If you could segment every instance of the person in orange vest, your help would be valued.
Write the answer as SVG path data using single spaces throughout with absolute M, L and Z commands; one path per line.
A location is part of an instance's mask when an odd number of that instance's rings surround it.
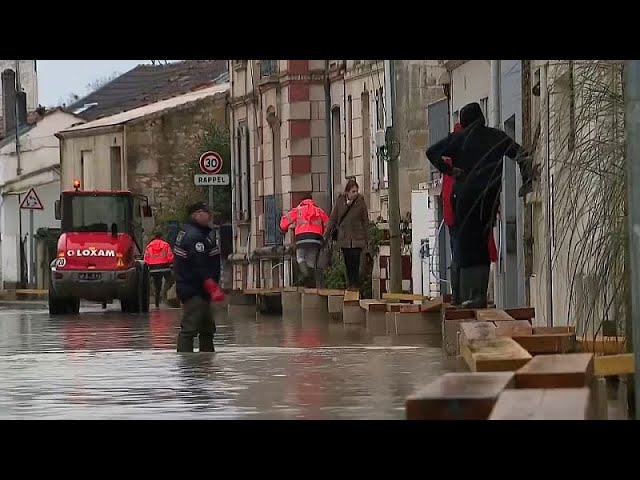
M 285 233 L 291 226 L 295 226 L 294 231 L 296 247 L 296 259 L 301 275 L 297 285 L 304 285 L 313 279 L 318 286 L 322 280 L 322 271 L 317 268 L 317 260 L 324 241 L 323 234 L 329 219 L 327 213 L 314 203 L 311 194 L 306 194 L 299 205 L 293 208 L 280 219 L 280 230 Z
M 164 240 L 161 232 L 156 231 L 154 238 L 146 247 L 144 255 L 144 261 L 149 267 L 149 271 L 154 285 L 155 297 L 155 306 L 159 309 L 161 297 L 166 301 L 167 292 L 172 286 L 174 282 L 172 272 L 174 257 L 172 250 L 169 244 Z M 163 278 L 165 284 L 163 290 L 162 287 Z

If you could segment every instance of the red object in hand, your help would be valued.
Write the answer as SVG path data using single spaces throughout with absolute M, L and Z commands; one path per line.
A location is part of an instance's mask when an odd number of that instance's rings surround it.
M 207 279 L 203 285 L 209 294 L 211 302 L 219 302 L 224 300 L 224 294 L 217 283 L 211 279 Z

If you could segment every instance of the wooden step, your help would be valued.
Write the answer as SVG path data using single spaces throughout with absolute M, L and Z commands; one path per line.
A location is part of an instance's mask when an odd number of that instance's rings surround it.
M 416 301 L 421 302 L 430 300 L 428 299 L 430 298 L 422 295 L 399 293 L 383 293 L 382 298 L 384 300 L 394 301 L 398 302 L 403 301 Z
M 576 350 L 575 334 L 569 333 L 561 333 L 557 334 L 521 335 L 514 335 L 511 337 L 530 353 L 535 355 L 544 354 L 553 354 L 574 353 Z
M 387 310 L 387 303 L 380 300 L 370 299 L 360 299 L 359 302 L 360 307 L 367 311 L 386 312 Z
M 359 301 L 360 299 L 360 293 L 359 291 L 345 290 L 344 293 L 344 300 L 345 302 L 350 301 Z
M 496 372 L 498 373 L 450 373 L 443 375 L 438 379 L 409 397 L 406 402 L 406 419 L 411 420 L 487 420 L 499 396 L 503 390 L 514 386 L 514 373 Z
M 548 327 L 535 327 L 533 332 L 535 335 L 540 334 L 552 334 L 567 333 L 571 333 L 576 334 L 576 329 L 572 326 L 562 326 Z
M 512 337 L 515 335 L 532 335 L 533 329 L 531 325 L 528 320 L 513 320 L 509 321 L 495 321 L 496 329 L 496 336 L 501 336 Z
M 633 354 L 617 354 L 619 355 L 599 356 L 594 357 L 594 374 L 597 376 L 611 376 L 630 375 L 635 373 L 634 362 L 634 358 Z
M 317 294 L 321 296 L 327 296 L 325 297 L 334 296 L 343 296 L 345 291 L 344 290 L 336 289 L 317 289 Z
M 397 303 L 387 303 L 387 312 L 404 313 L 421 313 L 421 304 Z
M 526 365 L 532 359 L 531 355 L 516 342 L 512 339 L 507 337 L 496 337 L 477 340 L 471 340 L 464 344 L 461 343 L 461 352 L 464 359 L 471 371 L 480 372 L 515 371 Z
M 594 368 L 593 353 L 574 353 L 572 354 L 557 354 L 536 356 L 516 373 L 516 388 L 577 388 L 590 387 L 592 383 Z
M 476 312 L 476 319 L 482 321 L 511 321 L 516 320 L 508 314 L 503 310 L 499 309 L 477 309 Z
M 575 339 L 581 352 L 589 352 L 604 355 L 612 355 L 625 353 L 626 347 L 624 337 L 599 336 L 594 339 L 593 337 L 588 337 L 580 336 Z
M 474 310 L 466 309 L 455 309 L 449 310 L 448 308 L 445 312 L 445 319 L 447 320 L 451 319 L 452 320 L 476 319 L 476 314 Z
M 504 390 L 500 395 L 488 420 L 586 420 L 590 418 L 590 390 L 586 388 L 569 388 L 553 389 L 518 389 Z
M 487 322 L 473 321 L 475 322 L 461 323 L 460 326 L 460 344 L 463 345 L 468 343 L 473 340 L 479 340 L 492 338 L 496 338 L 496 325 L 492 322 Z
M 476 319 L 466 319 L 462 320 L 456 319 L 445 319 L 442 330 L 443 336 L 443 347 L 447 356 L 455 356 L 459 355 L 459 338 L 461 334 L 461 323 L 476 322 Z
M 517 320 L 532 320 L 535 316 L 535 309 L 528 307 L 520 307 L 522 308 L 503 309 L 508 315 Z
M 434 312 L 441 311 L 443 305 L 443 301 L 442 297 L 435 298 L 437 299 L 429 300 L 425 301 L 420 304 L 420 310 L 423 312 Z
M 516 334 L 511 337 L 530 353 L 534 355 L 543 354 L 551 354 L 574 353 L 576 350 L 576 338 L 575 333 L 561 333 L 539 334 L 523 335 Z

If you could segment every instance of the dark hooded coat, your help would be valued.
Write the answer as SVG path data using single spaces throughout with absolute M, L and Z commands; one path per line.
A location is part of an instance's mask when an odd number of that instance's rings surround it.
M 454 166 L 463 171 L 456 179 L 454 189 L 455 201 L 454 205 L 457 230 L 457 244 L 454 250 L 457 254 L 457 261 L 461 268 L 490 265 L 490 258 L 487 246 L 487 239 L 496 217 L 502 178 L 502 157 L 507 156 L 518 162 L 524 183 L 531 182 L 524 149 L 502 131 L 487 126 L 479 103 L 470 103 L 460 111 L 460 120 L 463 130 L 449 134 L 446 138 L 427 149 L 427 158 L 441 173 L 450 175 Z M 453 159 L 453 167 L 442 158 L 449 157 Z

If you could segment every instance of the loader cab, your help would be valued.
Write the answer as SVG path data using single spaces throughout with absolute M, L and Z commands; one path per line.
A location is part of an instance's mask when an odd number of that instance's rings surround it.
M 55 218 L 61 221 L 61 233 L 75 232 L 100 233 L 109 233 L 115 237 L 123 233 L 129 234 L 133 239 L 139 254 L 143 252 L 142 238 L 143 232 L 143 218 L 152 216 L 151 208 L 148 204 L 147 197 L 127 191 L 87 191 L 81 190 L 80 182 L 76 180 L 73 185 L 75 189 L 62 192 L 61 199 L 55 202 Z

